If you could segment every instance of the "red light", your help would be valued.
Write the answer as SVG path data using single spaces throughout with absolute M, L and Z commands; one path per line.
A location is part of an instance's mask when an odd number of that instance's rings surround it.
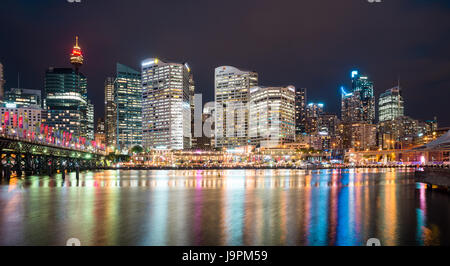
M 72 55 L 79 56 L 83 55 L 82 54 L 81 51 L 75 50 L 73 50 L 72 53 Z

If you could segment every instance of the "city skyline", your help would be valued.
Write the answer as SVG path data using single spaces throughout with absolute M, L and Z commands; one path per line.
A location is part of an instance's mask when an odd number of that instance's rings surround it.
M 445 49 L 448 37 L 439 34 L 450 25 L 426 19 L 435 7 L 424 7 L 419 14 L 420 3 L 411 2 L 407 8 L 404 1 L 388 2 L 375 8 L 361 1 L 341 6 L 330 1 L 329 5 L 338 11 L 344 8 L 369 16 L 376 22 L 361 21 L 362 25 L 356 26 L 336 15 L 326 12 L 331 18 L 317 27 L 305 30 L 300 21 L 288 20 L 280 23 L 264 22 L 260 27 L 244 19 L 244 12 L 249 12 L 255 19 L 268 14 L 265 1 L 258 1 L 257 11 L 250 10 L 251 0 L 237 13 L 237 21 L 249 24 L 251 32 L 247 44 L 238 45 L 230 39 L 224 42 L 222 34 L 212 33 L 198 20 L 212 18 L 202 12 L 211 11 L 219 17 L 214 22 L 218 33 L 227 17 L 221 12 L 230 8 L 219 5 L 213 7 L 194 2 L 189 8 L 190 13 L 180 13 L 186 25 L 167 25 L 168 32 L 173 31 L 171 35 L 183 37 L 190 33 L 196 35 L 184 42 L 171 44 L 168 35 L 150 27 L 136 29 L 133 33 L 149 31 L 156 38 L 135 37 L 136 43 L 114 39 L 114 45 L 103 46 L 102 42 L 114 37 L 104 23 L 93 25 L 93 15 L 100 6 L 111 11 L 96 14 L 106 21 L 113 21 L 113 15 L 122 8 L 121 4 L 103 5 L 99 3 L 81 4 L 77 6 L 64 3 L 38 3 L 24 7 L 31 16 L 24 22 L 9 22 L 9 29 L 0 29 L 0 40 L 5 51 L 0 57 L 5 69 L 6 88 L 17 88 L 17 72 L 20 72 L 20 83 L 23 88 L 43 88 L 42 72 L 50 66 L 68 66 L 66 57 L 73 44 L 73 36 L 80 35 L 80 41 L 85 57 L 84 74 L 89 77 L 89 97 L 95 105 L 96 120 L 103 115 L 103 85 L 105 78 L 112 75 L 112 70 L 118 61 L 138 70 L 140 63 L 144 58 L 153 57 L 166 61 L 188 62 L 196 75 L 196 92 L 204 94 L 205 102 L 214 99 L 214 67 L 228 65 L 259 72 L 263 78 L 259 82 L 268 86 L 287 84 L 308 88 L 309 101 L 325 103 L 328 111 L 339 114 L 340 85 L 350 87 L 347 79 L 349 70 L 357 68 L 369 75 L 374 82 L 375 97 L 395 85 L 400 77 L 406 102 L 405 113 L 418 119 L 427 120 L 437 116 L 441 125 L 448 126 L 450 122 L 445 116 L 444 101 L 448 93 L 445 56 L 449 52 Z M 48 14 L 52 8 L 72 14 L 70 22 L 67 18 L 59 18 L 68 25 L 60 29 L 41 20 L 40 24 L 29 26 L 54 30 L 51 36 L 41 31 L 35 49 L 40 52 L 30 57 L 30 51 L 23 45 L 36 37 L 33 32 L 17 35 L 16 31 L 27 21 Z M 317 3 L 291 3 L 278 6 L 279 11 L 274 13 L 274 19 L 289 14 L 291 9 L 303 12 L 319 8 Z M 400 21 L 397 27 L 386 27 L 386 21 L 391 21 L 398 16 L 408 17 L 417 13 L 421 16 L 407 23 Z M 243 34 L 243 30 L 235 22 L 224 32 L 236 39 Z M 2 14 L 2 19 L 9 19 L 18 5 L 22 6 L 24 1 L 12 2 L 6 1 L 4 10 L 11 9 L 11 14 Z M 286 23 L 292 23 L 298 31 L 275 33 Z M 324 55 L 325 47 L 316 48 L 312 45 L 319 41 L 329 42 L 335 40 Z M 339 18 L 338 28 L 330 27 L 332 18 Z M 355 30 L 357 35 L 353 42 L 346 42 Z M 405 36 L 404 31 L 418 30 L 417 34 Z M 444 1 L 437 1 L 439 7 L 450 8 Z M 82 15 L 82 11 L 87 7 L 91 10 L 90 15 Z M 139 12 L 134 5 L 127 5 L 128 10 Z M 437 38 L 443 39 L 432 47 L 430 43 Z M 116 33 L 128 35 L 121 26 Z M 200 33 L 208 33 L 209 38 L 200 39 Z M 264 53 L 268 46 L 273 47 L 273 53 Z M 381 21 L 377 16 L 389 11 Z M 163 3 L 157 4 L 162 9 L 169 8 Z M 386 30 L 381 41 L 380 28 Z M 85 29 L 87 24 L 94 29 L 90 32 Z M 362 26 L 366 27 L 364 33 L 357 30 Z M 428 32 L 422 27 L 433 28 L 433 32 Z M 136 6 L 147 6 L 140 0 Z M 276 34 L 272 39 L 263 36 Z M 361 37 L 367 40 L 362 47 Z M 438 18 L 444 14 L 433 12 Z M 290 43 L 280 42 L 286 38 Z M 332 29 L 334 34 L 326 36 Z M 7 35 L 12 37 L 3 40 Z

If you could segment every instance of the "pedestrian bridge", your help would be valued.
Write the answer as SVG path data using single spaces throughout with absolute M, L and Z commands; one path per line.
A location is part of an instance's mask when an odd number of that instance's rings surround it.
M 36 138 L 20 137 L 17 135 L 7 134 L 0 132 L 0 178 L 4 177 L 8 178 L 12 175 L 20 176 L 24 175 L 40 175 L 44 174 L 51 175 L 57 172 L 64 173 L 66 172 L 100 168 L 106 166 L 106 152 L 92 145 L 84 145 L 69 141 L 48 141 L 48 139 L 41 137 Z

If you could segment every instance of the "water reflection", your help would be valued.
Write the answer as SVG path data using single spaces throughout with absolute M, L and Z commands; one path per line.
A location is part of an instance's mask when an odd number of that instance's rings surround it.
M 148 171 L 119 171 L 89 172 L 81 174 L 78 181 L 73 173 L 65 178 L 35 177 L 2 181 L 0 188 L 0 245 L 63 245 L 68 238 L 77 237 L 86 245 L 327 245 L 364 245 L 367 238 L 378 237 L 384 245 L 449 245 L 450 197 L 446 194 L 431 192 L 423 185 L 414 183 L 413 172 L 390 169 L 353 169 L 349 170 L 202 170 L 180 171 L 170 170 Z

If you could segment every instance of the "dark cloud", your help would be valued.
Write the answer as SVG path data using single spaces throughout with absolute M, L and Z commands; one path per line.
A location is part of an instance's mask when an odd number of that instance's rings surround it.
M 81 4 L 69 3 L 65 0 L 2 0 L 0 7 L 0 61 L 5 64 L 8 88 L 17 86 L 17 72 L 21 73 L 21 85 L 30 88 L 42 88 L 44 70 L 50 66 L 67 66 L 69 53 L 76 34 L 80 35 L 81 46 L 85 49 L 86 63 L 82 70 L 89 78 L 89 96 L 96 104 L 96 116 L 103 115 L 103 80 L 114 72 L 115 63 L 119 62 L 137 68 L 142 59 L 153 57 L 180 62 L 188 61 L 194 72 L 198 91 L 203 93 L 208 101 L 213 99 L 213 73 L 215 66 L 230 65 L 258 71 L 262 85 L 294 85 L 308 88 L 311 101 L 325 102 L 327 111 L 338 113 L 340 103 L 339 86 L 349 84 L 349 71 L 356 67 L 373 78 L 377 95 L 395 84 L 399 76 L 404 88 L 407 114 L 420 119 L 431 119 L 435 114 L 444 125 L 450 125 L 450 118 L 447 105 L 450 98 L 450 1 L 396 0 L 384 0 L 378 4 L 372 4 L 365 0 L 229 0 L 225 1 L 205 0 L 82 0 Z

